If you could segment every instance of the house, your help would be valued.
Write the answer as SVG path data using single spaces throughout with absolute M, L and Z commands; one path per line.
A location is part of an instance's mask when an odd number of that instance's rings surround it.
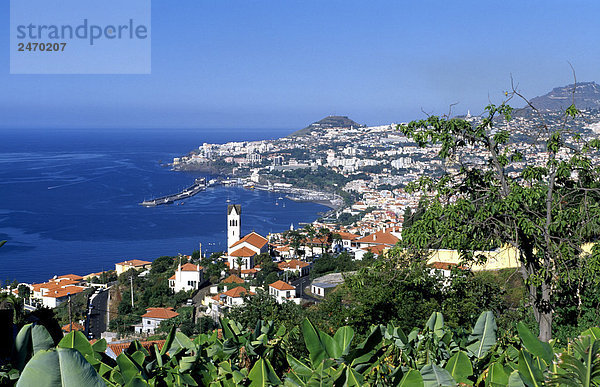
M 298 304 L 300 303 L 300 298 L 296 298 L 296 288 L 293 286 L 283 281 L 279 280 L 269 285 L 268 290 L 270 295 L 274 297 L 279 304 L 289 301 L 294 302 Z
M 143 321 L 139 324 L 134 325 L 135 333 L 142 333 L 150 335 L 154 334 L 160 323 L 164 321 L 178 316 L 179 314 L 172 309 L 174 308 L 148 308 L 145 314 L 141 316 Z
M 301 261 L 297 259 L 293 259 L 289 261 L 278 262 L 278 268 L 284 272 L 289 271 L 297 273 L 301 277 L 309 274 L 311 268 L 311 264 L 307 262 Z
M 311 293 L 316 296 L 323 297 L 329 293 L 339 285 L 345 281 L 342 273 L 332 273 L 314 279 L 311 284 Z
M 338 240 L 334 240 L 334 245 L 339 247 L 342 250 L 350 250 L 351 248 L 356 246 L 356 241 L 361 238 L 361 237 L 362 236 L 347 232 L 337 232 L 340 237 L 340 239 Z
M 59 285 L 42 288 L 45 290 L 41 298 L 43 305 L 49 308 L 54 308 L 67 301 L 70 296 L 80 293 L 87 288 L 79 286 L 71 285 L 65 285 L 64 287 L 59 284 Z
M 186 291 L 198 289 L 200 284 L 203 283 L 203 269 L 200 265 L 189 263 L 182 265 L 180 263 L 174 275 L 169 278 L 169 287 L 176 293 L 183 290 Z
M 151 266 L 152 262 L 135 259 L 115 264 L 115 269 L 117 276 L 132 269 L 138 270 L 142 270 L 149 269 Z
M 381 245 L 391 247 L 395 245 L 399 240 L 399 234 L 393 229 L 389 229 L 385 230 L 381 230 L 371 234 L 355 240 L 359 248 L 367 248 L 372 246 Z
M 244 295 L 254 295 L 256 294 L 240 286 L 229 290 L 224 293 L 225 298 L 225 302 L 227 306 L 234 306 L 241 305 L 245 302 L 243 299 Z

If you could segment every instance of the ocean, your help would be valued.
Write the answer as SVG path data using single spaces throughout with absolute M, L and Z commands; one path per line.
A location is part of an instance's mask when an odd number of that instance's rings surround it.
M 200 172 L 175 172 L 162 165 L 206 142 L 212 143 L 279 138 L 292 130 L 5 130 L 0 132 L 0 239 L 9 241 L 0 249 L 0 281 L 15 280 L 22 282 L 42 282 L 56 275 L 72 273 L 81 275 L 114 268 L 115 263 L 130 259 L 152 260 L 163 255 L 189 254 L 202 243 L 203 253 L 226 250 L 226 209 L 228 202 L 242 205 L 242 233 L 255 231 L 264 235 L 289 229 L 290 225 L 313 221 L 328 208 L 312 203 L 298 203 L 286 199 L 278 200 L 279 195 L 267 192 L 246 190 L 240 187 L 211 187 L 182 203 L 146 208 L 137 204 L 145 199 L 176 192 L 192 184 L 195 178 L 209 176 Z

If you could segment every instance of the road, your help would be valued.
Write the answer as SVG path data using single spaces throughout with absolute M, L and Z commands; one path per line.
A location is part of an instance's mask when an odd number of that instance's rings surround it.
M 307 301 L 314 302 L 318 302 L 322 301 L 318 299 L 306 294 L 306 289 L 310 284 L 312 282 L 309 276 L 305 276 L 291 282 L 292 286 L 296 287 L 297 295 L 298 296 Z
M 93 338 L 99 339 L 101 337 L 101 333 L 107 330 L 106 321 L 106 311 L 108 308 L 108 290 L 99 289 L 99 293 L 94 294 L 90 300 L 90 309 L 89 314 L 90 318 L 89 327 L 89 332 Z

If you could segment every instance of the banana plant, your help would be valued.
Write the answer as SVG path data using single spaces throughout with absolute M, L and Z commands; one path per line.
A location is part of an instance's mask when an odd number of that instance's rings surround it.
M 566 386 L 581 386 L 585 387 L 592 386 L 600 386 L 600 329 L 596 328 L 592 328 L 583 332 L 581 336 L 573 342 L 572 347 L 559 355 L 558 368 L 556 372 L 548 378 L 547 385 Z

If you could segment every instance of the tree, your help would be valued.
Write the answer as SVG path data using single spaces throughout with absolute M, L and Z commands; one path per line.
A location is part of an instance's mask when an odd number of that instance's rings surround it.
M 524 141 L 505 127 L 496 128 L 504 121 L 508 124 L 511 119 L 512 108 L 507 104 L 511 97 L 521 96 L 514 88 L 508 99 L 498 106 L 488 105 L 487 114 L 477 126 L 463 119 L 432 116 L 424 120 L 414 121 L 400 128 L 404 134 L 412 138 L 420 147 L 438 146 L 437 156 L 445 162 L 446 170 L 439 178 L 424 177 L 409 187 L 412 192 L 420 190 L 423 194 L 420 202 L 424 213 L 403 231 L 403 242 L 406 247 L 420 249 L 444 247 L 459 249 L 465 261 L 476 261 L 483 258 L 475 255 L 473 251 L 508 245 L 518 251 L 522 275 L 528 288 L 530 304 L 539 328 L 539 339 L 546 341 L 552 338 L 553 304 L 553 292 L 558 283 L 575 281 L 572 269 L 581 266 L 584 245 L 595 240 L 600 234 L 600 168 L 591 160 L 592 153 L 600 149 L 600 140 L 596 139 L 586 142 L 573 130 L 573 120 L 580 114 L 572 104 L 566 111 L 559 124 L 552 124 L 529 103 L 539 128 L 534 141 L 538 162 L 533 162 L 519 148 L 519 143 Z
M 314 239 L 317 232 L 313 225 L 311 224 L 307 224 L 304 228 L 308 242 L 307 244 L 309 244 L 311 253 L 310 255 L 312 258 L 313 254 L 313 239 Z
M 176 261 L 176 257 L 166 256 L 162 256 L 157 258 L 152 262 L 150 274 L 153 275 L 158 275 L 170 271 L 173 267 Z M 179 263 L 179 261 L 176 262 Z
M 25 299 L 28 299 L 30 296 L 30 288 L 27 286 L 23 284 L 22 284 L 17 287 L 19 299 L 20 298 Z

